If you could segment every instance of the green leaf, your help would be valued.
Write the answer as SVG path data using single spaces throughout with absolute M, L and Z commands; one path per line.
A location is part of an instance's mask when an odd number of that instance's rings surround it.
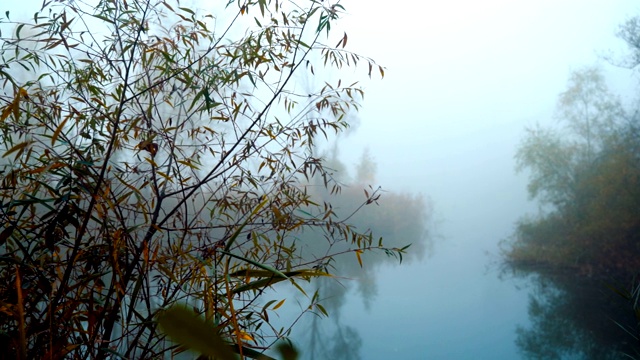
M 271 277 L 275 274 L 271 271 L 260 270 L 252 269 L 242 269 L 228 275 L 234 277 Z M 289 277 L 313 277 L 326 276 L 331 277 L 331 275 L 325 272 L 317 270 L 311 269 L 302 269 L 281 273 Z
M 258 0 L 260 8 L 260 9 L 262 16 L 264 16 L 266 4 L 266 0 Z
M 192 10 L 188 8 L 184 7 L 179 7 L 179 9 L 188 13 L 192 15 L 195 15 L 195 12 Z
M 242 355 L 245 357 L 254 358 L 252 359 L 269 360 L 277 360 L 253 349 L 243 346 L 241 347 L 242 351 Z M 231 346 L 231 350 L 235 352 L 236 353 L 240 354 L 240 349 L 238 345 L 237 344 Z M 282 358 L 285 359 L 287 358 Z
M 16 32 L 16 38 L 19 39 L 20 39 L 20 33 L 25 24 L 21 24 L 17 27 Z
M 229 251 L 232 245 L 235 241 L 243 229 L 248 223 L 255 214 L 257 214 L 260 209 L 268 202 L 268 198 L 265 196 L 262 202 L 256 206 L 256 207 L 247 218 L 244 222 L 227 242 L 224 249 L 227 253 Z
M 114 23 L 115 25 L 114 21 L 102 15 L 96 14 L 92 15 L 92 16 L 103 21 L 113 25 Z
M 274 275 L 283 279 L 288 279 L 288 276 L 281 272 L 276 269 L 264 264 L 259 263 L 250 259 L 237 255 L 234 254 L 224 250 L 220 250 L 219 252 L 224 254 L 249 263 L 270 272 Z
M 0 246 L 3 246 L 7 240 L 11 235 L 16 228 L 15 226 L 11 225 L 6 228 L 0 233 Z
M 280 355 L 283 360 L 297 360 L 299 357 L 299 352 L 291 343 L 287 342 L 284 342 L 277 345 L 276 348 Z
M 325 308 L 320 304 L 318 303 L 314 305 L 327 317 L 329 316 L 328 313 Z
M 247 291 L 252 290 L 259 290 L 272 285 L 279 282 L 286 280 L 287 279 L 274 277 L 272 278 L 267 278 L 255 281 L 238 287 L 232 290 L 232 293 L 236 294 Z
M 163 332 L 175 342 L 187 348 L 198 352 L 203 355 L 210 356 L 224 360 L 233 360 L 237 359 L 226 342 L 221 338 L 215 325 L 211 322 L 207 321 L 191 310 L 184 306 L 179 305 L 175 305 L 170 308 L 161 312 L 157 316 L 157 322 Z

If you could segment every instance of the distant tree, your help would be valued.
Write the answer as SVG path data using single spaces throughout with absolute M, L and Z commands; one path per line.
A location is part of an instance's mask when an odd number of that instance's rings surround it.
M 510 270 L 532 276 L 533 289 L 529 305 L 531 327 L 517 329 L 517 344 L 526 358 L 596 358 L 600 359 L 635 358 L 640 354 L 638 298 L 638 270 L 640 266 L 640 121 L 638 110 L 628 111 L 617 97 L 608 91 L 603 73 L 598 69 L 591 67 L 573 73 L 569 80 L 568 89 L 559 96 L 557 116 L 558 123 L 548 127 L 537 126 L 528 130 L 516 154 L 517 170 L 528 172 L 530 179 L 528 187 L 530 196 L 542 205 L 540 213 L 520 220 L 510 241 L 505 242 L 505 257 Z M 635 16 L 621 26 L 618 35 L 630 46 L 630 56 L 621 63 L 632 68 L 640 64 L 640 17 Z
M 578 269 L 583 272 L 591 274 L 594 270 L 622 272 L 628 272 L 639 267 L 640 240 L 636 234 L 640 228 L 640 145 L 637 133 L 637 118 L 628 118 L 617 98 L 610 94 L 599 71 L 590 67 L 571 75 L 568 90 L 561 94 L 558 109 L 560 127 L 550 128 L 536 127 L 529 130 L 516 155 L 518 170 L 528 170 L 530 175 L 529 190 L 531 197 L 538 199 L 547 206 L 547 211 L 537 218 L 524 219 L 518 226 L 512 246 L 507 254 L 510 260 L 532 262 L 542 262 L 552 265 Z
M 377 166 L 372 157 L 368 148 L 363 153 L 357 166 L 356 171 L 356 182 L 361 184 L 370 185 L 374 184 L 376 178 Z
M 388 248 L 335 212 L 331 204 L 311 195 L 309 179 L 316 177 L 333 193 L 341 191 L 321 159 L 310 151 L 317 135 L 329 136 L 347 129 L 346 114 L 357 109 L 363 91 L 355 85 L 344 86 L 341 81 L 327 82 L 312 92 L 298 93 L 292 83 L 294 74 L 303 72 L 313 77 L 331 70 L 366 62 L 369 70 L 384 70 L 371 60 L 345 50 L 347 34 L 334 39 L 330 30 L 344 9 L 340 3 L 315 0 L 295 3 L 269 0 L 217 2 L 209 14 L 174 1 L 113 0 L 94 3 L 46 0 L 30 22 L 1 19 L 0 76 L 0 141 L 3 162 L 0 171 L 0 347 L 9 358 L 169 358 L 186 350 L 159 332 L 158 321 L 185 346 L 183 334 L 170 331 L 187 320 L 195 330 L 198 319 L 173 308 L 176 303 L 187 304 L 224 343 L 243 357 L 255 357 L 291 331 L 270 327 L 270 315 L 284 304 L 285 298 L 263 299 L 264 289 L 281 282 L 302 289 L 297 282 L 330 275 L 326 264 L 338 253 L 330 252 L 309 260 L 296 251 L 297 239 L 306 231 L 320 232 L 332 242 L 348 244 L 351 254 L 378 249 L 400 256 L 404 249 Z M 309 294 L 307 311 L 324 312 L 317 295 Z M 214 333 L 191 331 L 189 335 L 212 340 Z M 361 201 L 371 205 L 379 195 L 374 190 Z M 202 354 L 219 357 L 217 353 L 196 347 Z M 338 44 L 334 47 L 323 44 L 324 39 Z
M 537 198 L 544 203 L 560 206 L 576 201 L 575 193 L 577 182 L 580 181 L 581 167 L 588 167 L 595 159 L 595 154 L 603 150 L 613 139 L 624 122 L 626 117 L 618 98 L 609 92 L 604 77 L 597 68 L 590 67 L 572 73 L 568 85 L 568 89 L 559 96 L 557 111 L 558 126 L 545 128 L 538 125 L 527 130 L 527 135 L 517 151 L 516 158 L 518 172 L 526 169 L 530 171 L 529 193 L 532 198 Z

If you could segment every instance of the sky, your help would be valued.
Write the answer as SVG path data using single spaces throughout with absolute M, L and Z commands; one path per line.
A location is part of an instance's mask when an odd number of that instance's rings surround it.
M 564 88 L 570 72 L 581 67 L 603 62 L 597 55 L 610 50 L 621 52 L 625 46 L 613 36 L 618 24 L 639 7 L 636 1 L 481 1 L 458 1 L 443 2 L 427 1 L 418 6 L 408 2 L 406 6 L 391 5 L 383 1 L 345 1 L 347 14 L 343 24 L 348 35 L 350 50 L 371 57 L 386 68 L 385 79 L 364 82 L 366 89 L 358 131 L 345 142 L 355 149 L 369 148 L 379 164 L 380 181 L 395 189 L 431 192 L 425 186 L 434 185 L 435 178 L 460 174 L 459 168 L 470 166 L 474 158 L 489 170 L 498 155 L 489 150 L 512 153 L 525 125 L 551 118 L 556 97 Z M 358 150 L 345 150 L 343 155 L 358 158 Z
M 372 58 L 386 68 L 384 79 L 364 80 L 365 98 L 359 115 L 360 123 L 354 134 L 341 140 L 341 154 L 347 163 L 356 164 L 363 150 L 368 149 L 378 164 L 378 181 L 383 188 L 398 191 L 420 192 L 432 199 L 442 220 L 448 223 L 453 216 L 471 218 L 478 212 L 492 213 L 502 228 L 515 220 L 513 215 L 535 210 L 535 206 L 527 201 L 526 174 L 516 174 L 513 156 L 527 126 L 553 122 L 557 95 L 564 90 L 571 71 L 598 64 L 612 80 L 611 88 L 629 90 L 630 72 L 611 65 L 602 58 L 606 54 L 623 55 L 627 45 L 614 36 L 619 25 L 640 9 L 640 3 L 630 0 L 608 1 L 531 1 L 493 0 L 480 2 L 464 0 L 442 2 L 436 1 L 393 3 L 375 0 L 367 2 L 348 0 L 343 2 L 347 12 L 341 24 L 349 37 L 349 50 Z M 358 71 L 367 74 L 364 64 Z

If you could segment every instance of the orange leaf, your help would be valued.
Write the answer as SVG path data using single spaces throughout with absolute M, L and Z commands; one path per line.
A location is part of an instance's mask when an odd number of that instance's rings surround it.
M 59 125 L 54 132 L 51 138 L 51 144 L 52 146 L 55 145 L 55 142 L 59 136 L 63 129 L 65 125 L 69 118 L 70 117 L 66 117 Z

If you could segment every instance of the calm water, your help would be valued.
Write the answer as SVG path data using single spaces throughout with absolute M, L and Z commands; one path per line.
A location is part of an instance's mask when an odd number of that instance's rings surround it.
M 497 267 L 489 265 L 491 259 L 475 247 L 464 248 L 453 243 L 445 243 L 439 246 L 434 256 L 422 262 L 403 267 L 391 266 L 381 269 L 378 297 L 368 312 L 356 296 L 350 297 L 344 308 L 343 322 L 350 324 L 357 328 L 363 340 L 361 354 L 363 359 L 515 359 L 519 357 L 515 341 L 516 325 L 527 326 L 529 321 L 527 313 L 528 295 L 526 289 L 518 290 L 525 282 L 511 279 L 499 280 Z
M 315 320 L 313 316 L 308 316 L 294 330 L 293 338 L 299 341 L 305 359 L 351 359 L 359 357 L 365 359 L 520 359 L 516 341 L 516 327 L 529 327 L 528 307 L 530 286 L 527 280 L 500 275 L 497 252 L 498 235 L 489 242 L 474 237 L 471 231 L 452 231 L 461 237 L 442 239 L 435 244 L 433 254 L 421 260 L 400 265 L 384 264 L 376 269 L 374 289 L 363 291 L 356 280 L 342 281 L 344 293 L 339 294 L 325 304 L 330 315 L 329 319 Z M 282 319 L 286 324 L 287 318 L 285 314 Z
M 355 281 L 345 283 L 354 285 L 328 304 L 330 318 L 317 321 L 311 315 L 295 329 L 294 335 L 303 351 L 304 359 L 606 359 L 622 359 L 622 353 L 612 353 L 613 349 L 633 340 L 612 322 L 611 307 L 617 315 L 616 321 L 633 320 L 632 313 L 624 308 L 624 300 L 600 283 L 583 282 L 570 278 L 561 279 L 555 283 L 536 276 L 515 276 L 501 272 L 494 256 L 486 254 L 481 245 L 452 239 L 439 244 L 434 255 L 423 261 L 401 266 L 385 265 L 377 269 L 377 284 L 375 294 L 362 295 Z

